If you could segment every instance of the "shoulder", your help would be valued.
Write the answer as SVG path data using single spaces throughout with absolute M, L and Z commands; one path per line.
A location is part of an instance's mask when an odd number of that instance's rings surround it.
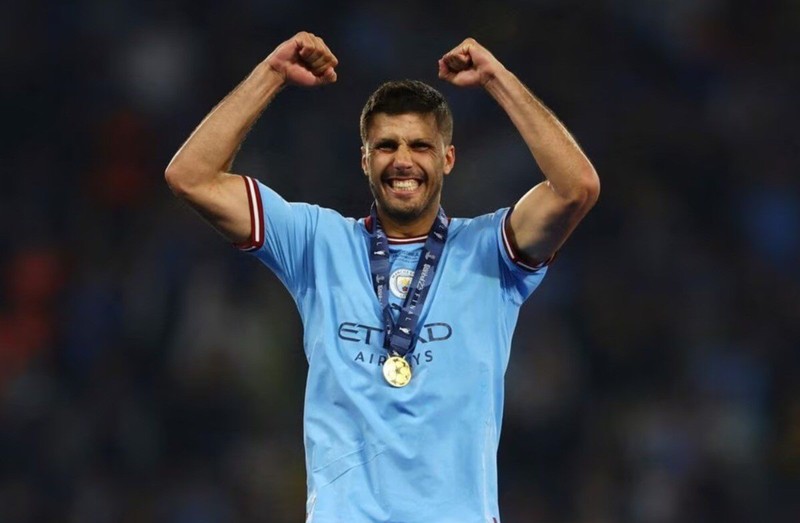
M 301 201 L 294 201 L 286 199 L 274 190 L 260 181 L 245 177 L 249 193 L 256 195 L 260 202 L 253 202 L 263 206 L 263 212 L 269 216 L 270 211 L 273 207 L 286 206 L 291 213 L 305 215 L 312 218 L 329 223 L 354 223 L 356 220 L 342 216 L 338 211 L 315 204 Z
M 343 215 L 337 210 L 313 204 L 307 204 L 299 203 L 314 213 L 315 218 L 314 237 L 316 241 L 323 243 L 338 245 L 342 242 L 359 242 L 369 237 L 369 233 L 365 224 L 364 218 L 347 217 Z
M 508 211 L 508 208 L 503 208 L 496 211 L 471 218 L 452 217 L 450 222 L 449 233 L 453 239 L 461 237 L 464 239 L 478 235 L 486 234 L 491 236 L 498 231 Z

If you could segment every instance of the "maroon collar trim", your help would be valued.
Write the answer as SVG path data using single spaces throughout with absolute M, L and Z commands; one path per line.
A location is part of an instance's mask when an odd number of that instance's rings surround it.
M 424 243 L 427 239 L 427 234 L 422 236 L 415 237 L 409 238 L 403 238 L 387 236 L 388 244 L 398 245 L 418 243 Z M 364 217 L 364 224 L 367 230 L 371 234 L 373 231 L 373 225 L 371 216 Z M 448 224 L 450 220 L 448 216 Z

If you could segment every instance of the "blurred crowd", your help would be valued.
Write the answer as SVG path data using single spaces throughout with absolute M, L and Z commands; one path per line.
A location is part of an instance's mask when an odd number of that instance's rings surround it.
M 0 192 L 0 522 L 278 523 L 302 521 L 306 501 L 302 441 L 302 400 L 306 371 L 299 318 L 288 294 L 267 269 L 229 246 L 167 190 L 162 174 L 170 158 L 203 116 L 279 43 L 301 29 L 321 34 L 340 60 L 338 84 L 313 91 L 287 87 L 267 110 L 238 155 L 233 171 L 256 176 L 290 200 L 317 203 L 355 217 L 366 215 L 371 197 L 359 168 L 358 114 L 369 93 L 384 80 L 409 77 L 431 82 L 449 97 L 455 117 L 456 168 L 445 184 L 443 205 L 451 216 L 472 216 L 510 205 L 542 177 L 509 120 L 485 93 L 448 86 L 436 79 L 436 59 L 464 38 L 473 35 L 533 89 L 567 125 L 593 161 L 602 180 L 601 201 L 568 242 L 543 283 L 522 310 L 507 376 L 507 403 L 499 458 L 501 512 L 506 523 L 796 522 L 800 520 L 800 136 L 800 8 L 794 0 L 646 0 L 450 2 L 232 2 L 10 1 L 0 7 L 0 51 L 6 74 L 0 101 L 4 118 L 2 188 Z

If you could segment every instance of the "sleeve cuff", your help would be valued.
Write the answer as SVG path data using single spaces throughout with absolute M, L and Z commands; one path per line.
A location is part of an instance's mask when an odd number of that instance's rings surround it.
M 245 184 L 247 194 L 251 228 L 250 237 L 246 241 L 233 244 L 235 248 L 246 252 L 258 250 L 263 246 L 265 234 L 265 227 L 262 201 L 260 192 L 256 182 L 251 178 L 247 176 L 240 176 Z
M 504 247 L 508 256 L 514 264 L 527 271 L 532 272 L 536 272 L 552 263 L 556 256 L 557 252 L 552 255 L 547 259 L 537 264 L 533 264 L 525 260 L 525 255 L 518 250 L 509 237 L 507 230 L 510 226 L 509 222 L 513 207 L 506 212 L 501 224 L 501 231 Z

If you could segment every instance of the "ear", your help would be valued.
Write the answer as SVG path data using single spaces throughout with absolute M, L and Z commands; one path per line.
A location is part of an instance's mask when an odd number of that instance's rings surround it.
M 443 174 L 448 175 L 454 167 L 455 161 L 455 148 L 453 144 L 446 146 L 444 159 Z
M 361 151 L 361 163 L 362 171 L 366 177 L 367 175 L 368 177 L 367 160 L 367 155 L 365 146 L 362 145 L 360 149 Z

